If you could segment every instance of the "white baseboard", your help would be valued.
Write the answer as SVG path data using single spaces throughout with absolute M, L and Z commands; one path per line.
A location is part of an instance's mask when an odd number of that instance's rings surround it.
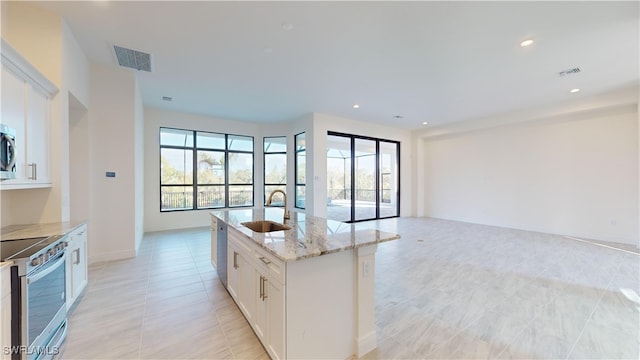
M 377 339 L 376 332 L 375 330 L 367 334 L 356 339 L 356 351 L 357 349 L 356 358 L 360 358 L 366 354 L 373 350 L 377 347 Z
M 135 250 L 126 250 L 124 251 L 111 252 L 92 256 L 87 257 L 90 265 L 95 263 L 109 261 L 127 259 L 136 257 Z

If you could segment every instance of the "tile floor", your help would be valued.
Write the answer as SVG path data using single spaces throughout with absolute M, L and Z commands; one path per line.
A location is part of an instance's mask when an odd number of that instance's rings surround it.
M 552 235 L 435 219 L 399 218 L 358 224 L 359 227 L 372 227 L 399 232 L 403 239 L 379 245 L 376 262 L 376 310 L 379 348 L 366 355 L 366 359 L 488 358 L 619 359 L 638 359 L 640 355 L 640 258 L 637 254 L 615 250 Z M 199 358 L 268 359 L 267 355 L 237 308 L 220 283 L 209 259 L 209 229 L 201 228 L 145 234 L 138 258 L 92 265 L 89 272 L 90 279 L 86 294 L 70 317 L 68 337 L 62 349 L 62 359 L 136 359 L 140 358 L 191 359 Z

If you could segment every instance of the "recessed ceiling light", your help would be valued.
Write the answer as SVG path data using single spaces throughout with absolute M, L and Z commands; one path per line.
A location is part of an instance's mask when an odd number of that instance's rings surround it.
M 398 119 L 402 119 L 404 117 L 400 115 L 395 115 L 394 118 Z
M 166 101 L 170 101 L 168 102 L 172 101 L 172 97 L 166 96 L 162 96 L 162 100 Z
M 353 107 L 354 109 L 358 109 L 360 106 L 358 104 L 354 104 Z
M 521 47 L 526 47 L 532 45 L 534 41 L 532 39 L 529 39 L 522 41 L 520 44 Z
M 264 53 L 270 54 L 268 53 L 273 53 L 273 48 L 268 47 L 263 49 Z
M 570 92 L 571 93 L 576 93 L 580 92 L 580 89 L 578 88 L 573 88 L 575 89 L 571 89 Z
M 289 31 L 293 29 L 293 25 L 290 23 L 284 23 L 281 25 L 283 30 L 285 31 Z
M 424 121 L 426 122 L 421 123 L 424 125 L 428 125 L 428 122 Z

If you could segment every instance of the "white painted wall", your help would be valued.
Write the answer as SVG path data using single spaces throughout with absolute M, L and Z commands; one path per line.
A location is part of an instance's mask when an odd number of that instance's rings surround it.
M 59 88 L 58 94 L 52 99 L 51 110 L 50 142 L 51 146 L 49 167 L 52 188 L 11 191 L 4 191 L 2 195 L 2 226 L 17 224 L 24 224 L 65 221 L 69 219 L 70 214 L 69 203 L 69 93 L 74 94 L 84 107 L 88 107 L 89 69 L 88 61 L 67 25 L 58 15 L 36 6 L 23 2 L 2 2 L 2 37 L 21 53 L 25 58 Z
M 69 200 L 70 220 L 74 222 L 89 220 L 90 215 L 90 210 L 91 196 L 89 176 L 90 172 L 90 154 L 89 131 L 89 116 L 88 111 L 71 93 L 69 96 L 69 186 L 71 190 L 69 194 Z M 89 229 L 92 224 L 88 224 Z
M 136 96 L 136 72 L 91 64 L 91 106 L 89 119 L 90 123 L 91 171 L 90 177 L 92 196 L 92 201 L 90 206 L 91 244 L 89 251 L 89 262 L 103 261 L 131 257 L 135 256 L 136 236 L 135 230 L 136 222 Z M 107 178 L 104 174 L 108 171 L 116 172 L 116 178 Z
M 636 104 L 614 106 L 555 116 L 508 126 L 428 137 L 423 140 L 424 209 L 427 216 L 559 234 L 638 245 L 639 222 L 638 157 L 638 113 Z
M 135 87 L 134 112 L 134 154 L 135 158 L 134 171 L 135 176 L 134 181 L 134 212 L 135 216 L 134 223 L 134 236 L 135 242 L 134 246 L 137 254 L 144 232 L 144 144 L 144 108 L 140 89 L 136 80 Z
M 2 20 L 1 25 L 2 37 L 6 40 L 32 64 L 60 89 L 62 85 L 62 19 L 57 15 L 41 7 L 19 1 L 2 1 L 1 6 Z
M 400 196 L 400 216 L 412 216 L 413 201 L 412 186 L 413 171 L 411 166 L 412 158 L 412 137 L 410 131 L 388 126 L 379 125 L 318 113 L 313 113 L 313 135 L 306 138 L 310 143 L 308 153 L 308 161 L 312 167 L 308 166 L 307 181 L 307 193 L 312 195 L 317 201 L 307 204 L 307 212 L 315 216 L 326 217 L 327 182 L 326 175 L 327 163 L 326 159 L 327 139 L 327 132 L 332 131 L 364 136 L 368 136 L 388 140 L 400 141 Z
M 60 209 L 60 216 L 58 221 L 69 221 L 71 212 L 70 159 L 70 120 L 71 116 L 70 103 L 75 102 L 79 103 L 80 108 L 89 109 L 89 92 L 90 66 L 86 57 L 66 22 L 62 20 L 61 26 L 62 36 L 62 70 L 62 87 L 54 103 L 55 115 L 52 122 L 51 147 L 51 156 L 56 166 L 51 167 L 52 177 L 57 184 L 53 189 L 52 198 L 56 200 L 52 206 Z

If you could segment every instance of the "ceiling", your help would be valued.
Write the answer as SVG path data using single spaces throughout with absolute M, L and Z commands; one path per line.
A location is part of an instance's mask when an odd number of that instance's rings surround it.
M 47 1 L 37 3 L 64 17 L 91 62 L 117 67 L 112 50 L 112 44 L 152 53 L 154 70 L 150 73 L 139 70 L 138 78 L 144 104 L 148 106 L 221 118 L 257 122 L 291 121 L 313 111 L 410 129 L 434 126 L 565 101 L 637 84 L 639 77 L 639 2 L 631 2 L 320 2 L 95 1 L 69 2 Z M 558 72 L 575 67 L 582 69 L 578 74 L 559 76 Z M 520 47 L 520 41 L 534 39 L 532 46 Z M 572 88 L 581 88 L 580 93 L 569 93 Z M 171 102 L 163 101 L 162 96 L 173 97 Z

